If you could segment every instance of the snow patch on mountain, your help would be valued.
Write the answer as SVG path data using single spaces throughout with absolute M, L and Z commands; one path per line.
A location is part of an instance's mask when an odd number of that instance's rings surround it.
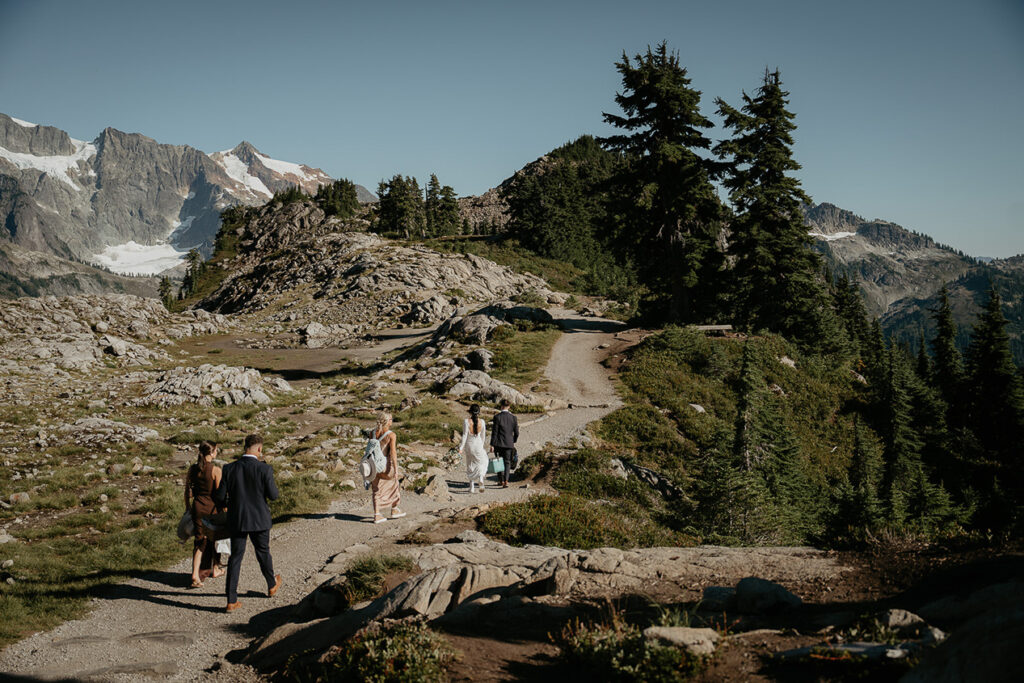
M 66 184 L 77 191 L 82 191 L 82 187 L 74 182 L 71 175 L 71 171 L 78 170 L 80 162 L 84 162 L 97 154 L 97 147 L 92 143 L 71 139 L 76 151 L 70 155 L 41 156 L 25 153 L 14 152 L 0 146 L 0 157 L 8 161 L 20 170 L 32 169 L 41 171 L 54 178 Z M 90 169 L 84 175 L 95 175 L 95 172 Z
M 216 154 L 212 156 L 224 169 L 228 176 L 245 187 L 253 194 L 257 194 L 268 198 L 273 195 L 260 179 L 250 174 L 247 166 L 243 161 L 233 154 L 230 149 Z
M 21 126 L 27 128 L 35 128 L 39 124 L 32 123 L 12 117 L 9 117 L 12 121 Z
M 258 156 L 261 163 L 269 169 L 283 175 L 290 174 L 304 180 L 318 180 L 317 174 L 309 174 L 300 164 L 273 159 L 261 153 Z
M 830 234 L 812 231 L 811 230 L 808 234 L 813 237 L 826 241 L 833 241 L 850 237 L 855 236 L 857 232 L 838 232 Z
M 92 264 L 105 267 L 115 273 L 123 275 L 155 275 L 174 267 L 183 261 L 187 253 L 169 244 L 143 245 L 131 240 L 126 243 L 107 247 L 101 253 L 93 255 Z

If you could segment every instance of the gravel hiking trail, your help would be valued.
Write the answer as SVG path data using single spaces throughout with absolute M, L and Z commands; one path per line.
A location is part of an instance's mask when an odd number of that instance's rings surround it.
M 437 519 L 439 511 L 520 500 L 536 492 L 536 488 L 487 489 L 483 494 L 469 495 L 460 472 L 449 474 L 453 503 L 405 491 L 402 506 L 409 516 L 377 525 L 367 522 L 371 511 L 368 494 L 358 491 L 341 495 L 323 513 L 293 516 L 273 526 L 271 546 L 276 572 L 283 574 L 283 585 L 275 597 L 270 599 L 250 548 L 243 563 L 239 587 L 241 609 L 225 614 L 224 579 L 208 580 L 201 589 L 186 589 L 190 560 L 184 560 L 164 570 L 145 572 L 126 582 L 104 588 L 92 599 L 88 615 L 8 646 L 0 656 L 0 679 L 28 677 L 37 680 L 75 679 L 121 681 L 148 680 L 260 680 L 250 669 L 229 664 L 227 657 L 277 625 L 302 598 L 329 576 L 321 571 L 334 556 L 355 545 L 365 544 L 368 551 L 387 548 L 414 530 Z M 620 404 L 609 372 L 600 363 L 611 351 L 621 324 L 556 309 L 552 313 L 565 331 L 555 345 L 545 372 L 551 395 L 569 403 L 569 407 L 535 419 L 528 415 L 521 416 L 520 454 L 527 457 L 548 443 L 564 444 Z M 394 338 L 383 342 L 393 349 Z

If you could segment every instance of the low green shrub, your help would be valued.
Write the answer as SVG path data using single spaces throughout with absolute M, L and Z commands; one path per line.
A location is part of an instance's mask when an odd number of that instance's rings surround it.
M 639 627 L 626 623 L 618 612 L 613 612 L 609 622 L 596 624 L 584 623 L 577 620 L 569 624 L 552 639 L 561 651 L 561 658 L 569 664 L 578 677 L 607 681 L 644 681 L 650 683 L 677 681 L 695 676 L 702 667 L 702 661 L 679 648 L 657 644 L 646 639 Z
M 539 544 L 570 549 L 591 549 L 601 547 L 631 548 L 636 547 L 692 545 L 692 539 L 636 515 L 635 510 L 623 509 L 615 504 L 601 504 L 568 493 L 556 496 L 538 495 L 524 501 L 493 508 L 482 517 L 479 528 L 482 532 L 513 545 Z
M 398 621 L 387 620 L 373 624 L 346 641 L 329 649 L 321 661 L 290 661 L 282 677 L 286 681 L 320 682 L 337 681 L 361 681 L 369 683 L 434 683 L 448 680 L 447 669 L 456 660 L 456 653 L 444 638 L 430 629 L 422 618 Z

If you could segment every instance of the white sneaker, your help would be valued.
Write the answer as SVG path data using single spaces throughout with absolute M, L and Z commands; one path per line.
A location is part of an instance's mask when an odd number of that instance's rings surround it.
M 379 515 L 374 517 L 373 523 L 376 524 L 384 523 L 384 522 L 388 521 L 386 517 L 380 516 Z

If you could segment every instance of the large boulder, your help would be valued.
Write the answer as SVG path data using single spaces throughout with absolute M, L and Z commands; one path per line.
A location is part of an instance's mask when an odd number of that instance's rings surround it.
M 924 654 L 919 665 L 901 679 L 901 683 L 1009 683 L 1021 680 L 1020 644 L 1024 642 L 1024 603 L 1014 602 L 979 614 L 959 627 L 940 645 Z
M 750 614 L 765 614 L 777 612 L 799 606 L 803 603 L 801 599 L 777 583 L 756 577 L 748 577 L 739 581 L 736 587 L 735 600 L 736 607 L 740 612 Z

